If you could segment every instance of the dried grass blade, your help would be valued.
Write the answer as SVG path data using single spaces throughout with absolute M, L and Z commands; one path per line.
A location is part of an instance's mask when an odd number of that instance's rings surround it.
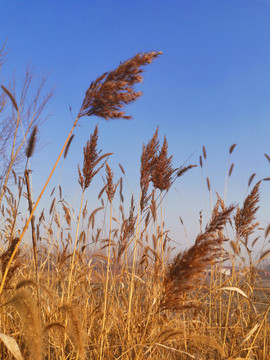
M 231 291 L 235 291 L 242 295 L 243 296 L 248 299 L 248 297 L 245 292 L 237 287 L 232 287 L 228 286 L 230 287 L 222 287 L 216 290 L 218 291 L 227 290 Z
M 24 359 L 21 353 L 18 345 L 14 338 L 13 338 L 10 336 L 6 335 L 2 333 L 0 333 L 0 338 L 6 346 L 10 352 L 15 358 L 17 360 L 24 360 Z
M 242 345 L 248 341 L 258 328 L 259 326 L 258 322 L 248 333 L 244 338 L 241 343 L 240 346 L 241 349 Z

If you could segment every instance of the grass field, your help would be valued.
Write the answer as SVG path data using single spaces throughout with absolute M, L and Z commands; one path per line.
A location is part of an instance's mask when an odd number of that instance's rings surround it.
M 30 170 L 28 160 L 33 154 L 36 138 L 36 126 L 29 132 L 26 150 L 26 168 L 20 177 L 13 169 L 15 150 L 11 155 L 11 159 L 2 184 L 1 203 L 2 224 L 1 233 L 1 283 L 0 287 L 1 313 L 0 356 L 2 360 L 15 359 L 49 360 L 86 359 L 229 359 L 233 360 L 248 359 L 269 360 L 270 346 L 269 312 L 270 308 L 270 281 L 266 278 L 260 279 L 257 268 L 270 252 L 268 248 L 270 225 L 265 230 L 265 246 L 256 262 L 253 258 L 253 249 L 257 241 L 255 237 L 259 224 L 256 219 L 259 202 L 261 180 L 251 187 L 253 176 L 249 182 L 249 192 L 242 206 L 228 205 L 218 194 L 207 224 L 198 219 L 201 230 L 190 248 L 172 255 L 171 244 L 164 222 L 162 202 L 175 180 L 197 165 L 191 164 L 177 169 L 173 168 L 166 138 L 160 144 L 158 130 L 143 148 L 141 158 L 140 185 L 141 191 L 137 198 L 132 197 L 130 204 L 125 204 L 122 191 L 125 172 L 121 166 L 123 176 L 119 181 L 115 180 L 109 162 L 110 154 L 102 154 L 98 149 L 99 127 L 95 128 L 83 150 L 84 162 L 78 169 L 78 181 L 81 188 L 81 205 L 76 215 L 59 185 L 51 192 L 51 206 L 38 214 L 37 206 L 62 155 L 67 157 L 74 130 L 81 117 L 95 115 L 106 119 L 127 118 L 122 107 L 142 95 L 134 90 L 133 85 L 142 81 L 141 68 L 157 57 L 159 53 L 139 54 L 120 65 L 117 69 L 103 75 L 90 85 L 79 113 L 53 169 L 37 199 L 32 198 Z M 99 193 L 100 205 L 94 210 L 87 205 L 86 192 L 93 178 L 100 170 L 106 178 Z M 2 87 L 7 100 L 11 101 L 18 125 L 20 124 L 20 108 L 10 91 Z M 30 214 L 21 220 L 21 197 L 27 198 Z M 223 276 L 221 269 L 224 261 L 232 266 L 231 276 Z M 119 217 L 115 217 L 113 209 L 116 194 L 120 196 Z M 208 163 L 204 146 L 198 166 L 204 167 Z M 107 225 L 96 223 L 97 214 L 104 216 Z M 209 177 L 206 178 L 208 190 L 212 195 Z M 233 168 L 231 164 L 228 168 L 228 180 Z M 211 269 L 211 275 L 206 278 L 206 269 Z M 230 147 L 230 155 L 235 148 L 235 144 Z M 14 185 L 9 186 L 11 178 Z

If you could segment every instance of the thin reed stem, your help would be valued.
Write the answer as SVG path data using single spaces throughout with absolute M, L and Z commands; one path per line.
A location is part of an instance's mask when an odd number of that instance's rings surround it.
M 80 223 L 82 211 L 83 204 L 84 194 L 85 191 L 82 191 L 79 213 L 77 225 L 75 239 L 74 247 L 73 252 L 71 266 L 69 277 L 68 287 L 67 298 L 67 302 L 69 303 L 71 293 L 70 295 L 70 292 L 71 284 L 73 279 L 73 275 L 75 258 L 77 245 L 78 241 L 78 236 Z
M 140 207 L 138 207 L 138 211 L 136 224 L 136 228 L 134 242 L 133 256 L 132 267 L 132 274 L 130 284 L 129 298 L 128 313 L 127 327 L 128 329 L 128 339 L 130 336 L 130 325 L 131 317 L 132 301 L 134 288 L 135 268 L 137 259 L 137 255 L 138 239 L 139 234 L 138 230 L 140 221 Z M 140 204 L 142 193 L 140 193 L 140 195 L 139 204 Z
M 110 200 L 110 220 L 109 239 L 108 247 L 107 262 L 106 280 L 105 287 L 104 302 L 103 317 L 101 335 L 100 357 L 100 360 L 102 359 L 103 353 L 104 338 L 105 336 L 104 331 L 105 333 L 106 318 L 107 312 L 108 292 L 109 285 L 110 267 L 110 258 L 111 254 L 110 253 L 111 245 L 111 241 L 112 221 L 112 203 Z
M 34 264 L 35 268 L 35 272 L 37 287 L 38 311 L 40 316 L 40 286 L 39 281 L 38 266 L 37 251 L 36 234 L 34 217 L 32 217 L 31 220 L 32 240 L 33 250 Z M 33 210 L 33 205 L 31 191 L 30 186 L 29 173 L 29 172 L 26 168 L 25 172 L 25 176 L 27 192 L 28 196 L 29 212 L 31 214 Z

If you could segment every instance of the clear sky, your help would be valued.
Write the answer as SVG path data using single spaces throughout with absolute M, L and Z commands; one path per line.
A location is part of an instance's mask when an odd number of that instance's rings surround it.
M 218 191 L 223 197 L 228 158 L 228 149 L 234 143 L 238 144 L 231 157 L 235 165 L 228 188 L 227 202 L 242 203 L 247 190 L 247 183 L 250 175 L 255 171 L 257 180 L 270 176 L 270 169 L 264 153 L 270 154 L 270 1 L 258 0 L 111 0 L 76 0 L 17 1 L 0 0 L 0 46 L 7 40 L 7 57 L 2 76 L 7 82 L 15 70 L 16 79 L 21 79 L 27 65 L 31 65 L 38 77 L 44 74 L 49 75 L 48 88 L 54 87 L 55 95 L 48 108 L 50 116 L 40 132 L 40 141 L 47 144 L 43 150 L 33 156 L 32 162 L 34 189 L 37 194 L 61 148 L 73 122 L 69 106 L 75 118 L 90 82 L 98 76 L 139 52 L 163 51 L 163 55 L 150 66 L 145 67 L 145 81 L 137 87 L 144 92 L 144 96 L 125 110 L 134 117 L 132 121 L 118 120 L 106 121 L 95 118 L 82 118 L 63 170 L 60 166 L 50 186 L 57 185 L 60 173 L 62 177 L 61 184 L 67 200 L 71 202 L 80 189 L 77 180 L 77 163 L 82 164 L 82 149 L 98 121 L 99 123 L 99 146 L 106 152 L 114 152 L 110 163 L 117 179 L 121 174 L 117 164 L 124 166 L 129 184 L 125 182 L 126 200 L 130 197 L 129 188 L 139 199 L 139 172 L 142 143 L 147 143 L 159 124 L 161 140 L 166 133 L 175 168 L 179 166 L 193 153 L 189 163 L 197 164 L 204 144 L 207 151 L 208 168 L 212 189 Z M 175 239 L 186 246 L 184 234 L 179 222 L 180 215 L 187 227 L 191 243 L 198 229 L 199 210 L 203 209 L 205 218 L 209 208 L 209 198 L 204 196 L 205 178 L 202 182 L 200 167 L 196 168 L 178 180 L 165 201 L 166 223 Z M 263 182 L 260 218 L 264 227 L 270 221 L 270 183 Z M 95 180 L 88 194 L 88 203 L 97 204 L 97 194 L 103 183 L 100 178 Z

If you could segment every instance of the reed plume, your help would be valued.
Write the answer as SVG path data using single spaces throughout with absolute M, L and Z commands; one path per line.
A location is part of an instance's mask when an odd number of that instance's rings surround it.
M 26 154 L 27 158 L 30 158 L 33 154 L 37 138 L 37 130 L 38 130 L 37 126 L 35 126 L 31 133 L 30 137 L 29 138 L 26 150 Z
M 141 210 L 142 212 L 147 205 L 147 204 L 150 197 L 147 193 L 149 187 L 151 175 L 155 161 L 157 151 L 159 146 L 158 133 L 159 128 L 158 126 L 152 138 L 145 147 L 144 143 L 141 157 L 140 180 L 141 193 L 141 197 L 140 204 Z
M 113 182 L 113 173 L 110 167 L 106 161 L 106 174 L 107 172 L 106 179 L 107 181 L 106 186 L 106 190 L 105 188 L 108 198 L 108 199 L 111 204 L 114 197 L 118 184 L 119 183 L 115 184 Z
M 42 360 L 42 332 L 40 319 L 37 305 L 30 291 L 25 289 L 21 289 L 16 291 L 15 295 L 7 302 L 1 306 L 6 306 L 10 305 L 14 307 L 18 312 L 20 316 L 22 322 L 22 326 L 23 332 L 31 360 Z
M 7 88 L 2 85 L 1 86 L 2 90 L 4 91 L 11 101 L 13 105 L 17 112 L 18 112 L 19 109 L 18 108 L 17 102 L 16 102 L 15 98 Z
M 71 217 L 70 210 L 62 201 L 62 206 L 64 213 L 64 217 L 68 226 L 71 227 Z
M 19 240 L 18 236 L 17 238 L 10 239 L 7 249 L 1 254 L 0 259 L 1 263 L 1 267 L 2 277 L 4 273 L 11 256 Z M 19 249 L 16 254 L 14 261 L 9 271 L 6 282 L 7 287 L 16 270 L 17 269 L 19 268 L 20 264 L 20 253 L 21 253 L 20 249 Z
M 1 295 L 7 275 L 13 259 L 16 253 L 39 203 L 58 164 L 81 117 L 95 115 L 107 119 L 121 118 L 128 119 L 131 117 L 125 115 L 124 111 L 118 111 L 126 105 L 133 102 L 143 93 L 134 91 L 134 85 L 143 81 L 142 73 L 143 71 L 141 67 L 151 62 L 163 52 L 150 52 L 148 53 L 138 54 L 121 64 L 114 70 L 104 74 L 91 84 L 87 91 L 79 112 L 60 152 L 46 181 L 34 205 L 33 210 L 24 227 L 17 244 L 4 272 L 0 286 L 0 295 Z M 79 170 L 79 182 L 84 190 L 86 185 Z M 38 109 L 38 117 L 43 108 L 50 96 L 49 95 Z M 3 197 L 3 189 L 0 196 L 0 205 Z M 9 173 L 5 181 L 5 186 L 9 175 Z
M 120 111 L 125 105 L 133 102 L 142 95 L 142 92 L 134 90 L 134 85 L 143 81 L 142 73 L 143 71 L 141 67 L 151 62 L 163 52 L 150 52 L 135 55 L 134 57 L 120 64 L 115 70 L 105 73 L 92 82 L 86 93 L 84 100 L 79 113 L 78 117 L 96 115 L 107 120 L 117 118 L 128 119 L 132 116 L 127 116 L 124 111 Z
M 266 158 L 269 162 L 270 164 L 270 156 L 269 155 L 265 153 L 266 154 L 264 154 Z
M 82 168 L 83 175 L 81 172 L 79 165 L 78 166 L 79 179 L 78 181 L 83 191 L 84 192 L 89 186 L 91 182 L 94 177 L 100 170 L 105 164 L 100 165 L 97 169 L 96 167 L 100 161 L 106 157 L 112 154 L 110 153 L 104 154 L 100 156 L 99 155 L 101 151 L 97 152 L 98 129 L 98 125 L 96 125 L 94 133 L 90 135 L 90 141 L 88 140 L 86 145 L 83 149 L 84 157 L 83 170 Z
M 232 205 L 224 210 L 213 212 L 211 222 L 206 226 L 205 231 L 197 236 L 195 243 L 192 247 L 185 251 L 178 254 L 169 265 L 166 270 L 164 281 L 164 295 L 161 304 L 165 309 L 178 310 L 185 307 L 184 298 L 185 293 L 190 290 L 195 289 L 196 284 L 201 280 L 204 275 L 207 266 L 218 262 L 222 252 L 221 244 L 227 240 L 223 235 L 222 230 L 228 221 L 231 214 L 234 209 Z
M 66 146 L 64 153 L 64 159 L 65 159 L 67 155 L 72 141 L 75 135 L 73 133 L 69 140 Z
M 61 309 L 68 315 L 68 322 L 67 331 L 77 351 L 78 356 L 80 360 L 86 359 L 85 358 L 86 354 L 85 347 L 86 339 L 86 335 L 82 328 L 82 324 L 77 315 L 74 308 L 70 305 L 66 304 L 64 304 Z
M 197 167 L 197 165 L 187 165 L 189 166 L 182 167 L 181 166 L 177 172 L 177 177 L 179 177 L 183 176 L 186 172 L 195 167 Z
M 123 223 L 121 229 L 120 239 L 118 243 L 118 250 L 117 261 L 119 261 L 122 255 L 127 248 L 128 247 L 130 238 L 132 237 L 134 233 L 137 216 L 134 216 L 135 207 L 134 202 L 134 198 L 132 194 L 129 216 L 127 219 L 123 219 Z
M 172 167 L 172 156 L 168 157 L 168 145 L 166 137 L 164 137 L 163 145 L 162 146 L 158 156 L 156 156 L 153 164 L 151 176 L 151 179 L 153 183 L 154 188 L 157 188 L 161 190 L 161 191 L 165 190 L 169 190 L 170 187 L 172 183 L 172 176 L 175 170 Z
M 246 198 L 242 208 L 238 206 L 234 220 L 235 225 L 236 233 L 239 238 L 243 238 L 245 239 L 254 232 L 255 228 L 258 226 L 258 222 L 254 222 L 257 210 L 259 209 L 259 206 L 255 206 L 259 203 L 259 189 L 261 181 L 259 180 L 253 188 L 251 192 Z

